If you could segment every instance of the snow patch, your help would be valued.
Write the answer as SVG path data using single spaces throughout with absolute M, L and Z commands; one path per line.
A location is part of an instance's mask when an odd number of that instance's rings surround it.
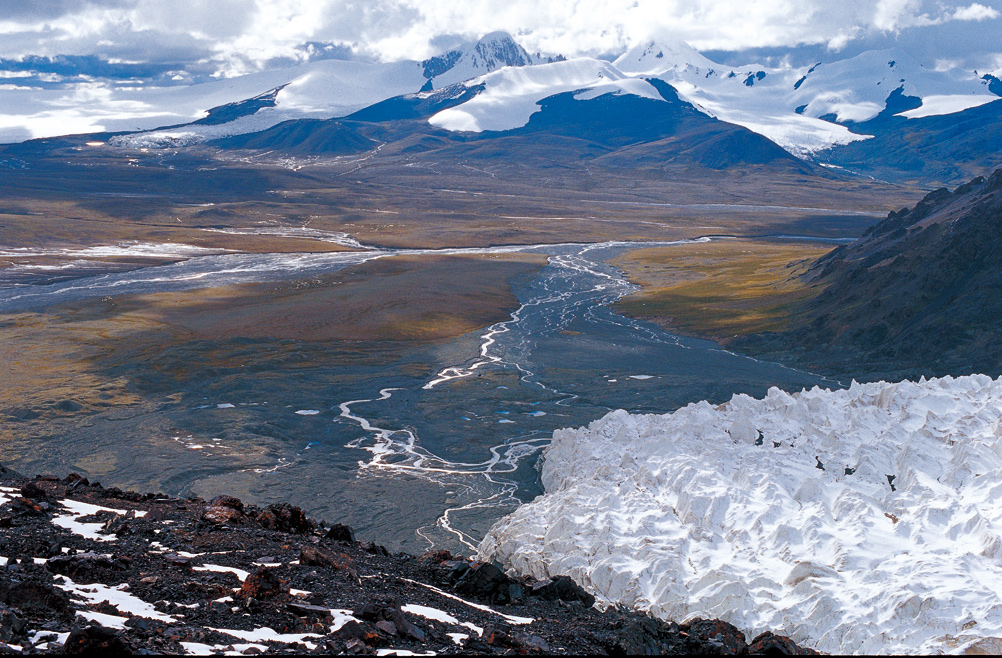
M 81 598 L 92 604 L 107 602 L 115 606 L 119 611 L 136 616 L 152 619 L 168 623 L 173 623 L 177 621 L 174 617 L 165 614 L 158 611 L 150 604 L 127 592 L 129 584 L 123 584 L 113 587 L 97 583 L 82 585 L 76 583 L 66 576 L 58 576 L 54 581 L 54 585 L 67 592 L 74 598 Z M 116 624 L 118 619 L 126 620 L 127 618 L 108 615 L 102 615 L 98 617 L 86 617 L 97 621 L 103 625 Z M 85 616 L 101 614 L 83 611 L 77 613 Z M 112 619 L 102 620 L 107 617 Z
M 278 633 L 274 629 L 267 627 L 262 627 L 249 631 L 214 628 L 207 627 L 207 629 L 222 633 L 251 642 L 304 643 L 309 649 L 314 649 L 317 645 L 303 641 L 309 638 L 322 638 L 323 636 L 312 633 Z
M 123 515 L 129 514 L 124 510 L 110 508 L 68 499 L 58 501 L 62 506 L 68 509 L 70 513 L 55 515 L 52 520 L 53 524 L 87 539 L 99 541 L 117 541 L 117 536 L 113 534 L 98 534 L 104 524 L 100 522 L 79 522 L 80 517 L 92 515 L 102 511 Z M 142 511 L 134 511 L 135 518 L 142 518 L 148 512 Z
M 540 110 L 539 102 L 548 97 L 565 92 L 577 92 L 574 97 L 583 101 L 607 93 L 632 94 L 658 101 L 664 100 L 653 86 L 643 80 L 629 78 L 606 61 L 588 58 L 576 58 L 571 60 L 518 68 L 505 68 L 469 81 L 466 86 L 484 84 L 485 90 L 461 105 L 441 111 L 428 120 L 430 124 L 447 130 L 473 132 L 510 130 L 527 125 L 532 114 Z
M 667 415 L 633 415 L 617 410 L 583 428 L 558 430 L 544 454 L 542 480 L 546 493 L 496 524 L 479 547 L 479 559 L 499 559 L 516 572 L 541 578 L 567 573 L 606 604 L 623 603 L 663 618 L 718 617 L 741 627 L 749 637 L 768 629 L 830 653 L 930 653 L 959 651 L 985 638 L 1002 634 L 1002 381 L 978 375 L 915 382 L 855 384 L 847 390 L 807 390 L 791 395 L 773 387 L 761 401 L 741 394 L 719 407 L 701 401 Z
M 444 591 L 434 586 L 424 583 L 406 578 L 400 579 L 426 588 L 444 597 L 464 604 L 475 609 L 502 617 L 506 621 L 510 624 L 517 625 L 523 625 L 531 623 L 536 620 L 532 618 L 510 615 L 496 611 L 488 606 L 471 602 Z M 471 624 L 465 623 L 461 625 L 479 629 Z M 482 632 L 481 628 L 478 632 Z
M 933 95 L 923 98 L 921 107 L 898 114 L 910 119 L 939 115 L 951 114 L 983 105 L 998 100 L 998 96 L 966 95 Z
M 205 564 L 200 566 L 192 567 L 192 570 L 197 571 L 205 571 L 221 573 L 234 573 L 242 584 L 249 576 L 251 574 L 247 571 L 237 568 L 211 564 Z

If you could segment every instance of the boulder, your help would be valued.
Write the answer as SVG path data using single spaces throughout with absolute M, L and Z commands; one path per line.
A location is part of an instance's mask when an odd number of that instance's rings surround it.
M 8 644 L 20 644 L 26 637 L 27 624 L 15 611 L 5 604 L 0 603 L 0 642 Z
M 101 582 L 108 572 L 120 572 L 128 570 L 131 561 L 124 557 L 110 557 L 92 552 L 70 555 L 60 555 L 48 559 L 45 566 L 51 573 L 66 575 L 78 582 Z
M 50 585 L 33 580 L 22 581 L 0 578 L 0 602 L 9 606 L 26 615 L 54 619 L 70 613 L 68 596 Z
M 243 503 L 238 499 L 231 496 L 221 495 L 212 499 L 204 509 L 200 520 L 209 524 L 218 526 L 230 524 L 233 525 L 239 525 L 245 522 L 246 518 Z
M 304 534 L 313 530 L 314 524 L 307 517 L 305 513 L 301 508 L 285 503 L 271 505 L 257 515 L 256 519 L 263 528 L 274 531 L 298 534 Z
M 85 627 L 77 627 L 72 629 L 64 645 L 64 652 L 68 654 L 121 655 L 133 653 L 132 648 L 126 640 L 116 630 L 95 625 Z
M 395 599 L 377 599 L 368 602 L 353 613 L 355 617 L 373 623 L 382 630 L 385 624 L 381 627 L 378 622 L 387 622 L 391 623 L 397 635 L 408 637 L 421 642 L 425 641 L 425 633 L 409 621 Z
M 262 600 L 278 598 L 287 598 L 289 594 L 289 588 L 285 581 L 281 580 L 274 569 L 262 567 L 247 577 L 239 591 L 235 593 L 236 597 L 247 600 L 251 599 Z
M 355 538 L 352 528 L 346 525 L 338 523 L 332 525 L 324 537 L 330 540 L 349 543 L 355 543 Z
M 748 647 L 744 634 L 733 625 L 717 619 L 709 620 L 696 618 L 680 626 L 680 629 L 688 634 L 688 642 L 691 647 L 688 652 L 695 653 L 726 655 L 735 655 L 747 653 Z
M 348 568 L 346 563 L 350 559 L 346 556 L 340 557 L 332 552 L 310 545 L 304 545 L 300 551 L 299 560 L 301 564 L 311 566 L 316 566 L 334 569 L 344 569 Z
M 538 597 L 548 601 L 559 600 L 567 602 L 579 602 L 587 608 L 593 607 L 596 598 L 567 576 L 557 576 L 548 581 L 542 581 L 534 584 L 529 592 L 530 596 Z
M 773 634 L 772 632 L 767 631 L 760 634 L 754 638 L 748 648 L 749 654 L 762 655 L 820 655 L 812 649 L 801 647 L 788 637 Z

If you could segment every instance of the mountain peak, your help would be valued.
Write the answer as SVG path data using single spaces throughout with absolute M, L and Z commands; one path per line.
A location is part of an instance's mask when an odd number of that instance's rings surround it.
M 485 74 L 506 66 L 525 66 L 537 63 L 533 57 L 505 31 L 495 31 L 485 35 L 476 41 L 465 44 L 455 49 L 422 62 L 425 76 L 435 88 L 439 88 Z
M 484 68 L 484 73 L 495 70 L 504 66 L 524 66 L 533 64 L 531 56 L 507 33 L 502 31 L 498 31 L 487 34 L 477 41 L 464 55 L 468 55 L 471 66 Z M 466 58 L 461 56 L 460 62 Z
M 614 65 L 625 73 L 636 74 L 649 74 L 662 73 L 670 70 L 691 67 L 707 69 L 719 66 L 702 55 L 687 43 L 683 41 L 661 40 L 652 40 L 635 45 L 614 61 Z

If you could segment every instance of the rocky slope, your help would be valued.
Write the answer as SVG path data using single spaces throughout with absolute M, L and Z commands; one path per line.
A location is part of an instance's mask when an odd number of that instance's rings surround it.
M 110 490 L 78 476 L 25 478 L 0 467 L 0 654 L 107 652 L 247 655 L 259 653 L 468 654 L 558 654 L 811 653 L 783 637 L 766 632 L 749 643 L 737 629 L 723 621 L 694 619 L 682 624 L 658 621 L 637 612 L 592 609 L 593 597 L 564 576 L 541 581 L 509 578 L 493 564 L 473 562 L 442 551 L 421 556 L 392 555 L 376 544 L 355 541 L 350 528 L 338 525 L 328 528 L 307 518 L 299 508 L 284 504 L 257 509 L 225 495 L 208 502 Z
M 1002 169 L 987 178 L 978 177 L 952 191 L 942 188 L 931 193 L 913 207 L 891 213 L 852 244 L 840 247 L 813 263 L 803 283 L 819 293 L 794 312 L 794 328 L 784 333 L 753 336 L 733 343 L 741 349 L 778 356 L 781 351 L 793 351 L 796 360 L 841 373 L 900 374 L 912 376 L 981 373 L 997 376 L 1002 372 L 1002 294 L 1002 253 L 999 242 L 1002 231 Z

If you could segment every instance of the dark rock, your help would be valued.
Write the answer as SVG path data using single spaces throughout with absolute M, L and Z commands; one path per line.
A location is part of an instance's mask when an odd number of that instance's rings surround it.
M 18 515 L 35 516 L 46 516 L 48 507 L 47 503 L 38 503 L 27 498 L 22 497 L 18 497 L 11 500 L 11 507 L 13 512 Z
M 535 584 L 530 591 L 531 596 L 538 597 L 548 601 L 559 600 L 570 602 L 578 601 L 588 608 L 595 604 L 595 597 L 589 593 L 567 576 L 556 576 L 550 580 Z
M 386 620 L 380 620 L 376 621 L 374 625 L 380 630 L 389 634 L 389 635 L 396 636 L 398 633 L 396 627 L 394 623 Z
M 694 648 L 696 652 L 723 655 L 735 655 L 747 653 L 748 647 L 744 634 L 734 626 L 720 620 L 704 620 L 697 617 L 679 628 L 688 633 L 690 641 L 696 644 Z
M 389 557 L 390 553 L 384 546 L 376 544 L 373 542 L 361 542 L 361 547 L 367 552 L 374 555 Z
M 297 615 L 310 618 L 327 618 L 331 616 L 331 612 L 329 608 L 318 605 L 311 605 L 295 603 L 289 603 L 286 607 L 292 612 Z
M 454 590 L 463 595 L 502 604 L 509 602 L 509 587 L 514 581 L 503 572 L 500 568 L 493 564 L 481 562 L 473 562 L 453 585 Z
M 331 526 L 324 538 L 336 541 L 350 543 L 355 543 L 355 538 L 352 528 L 346 525 L 338 523 Z
M 618 632 L 599 638 L 607 647 L 607 651 L 612 655 L 659 655 L 667 653 L 686 653 L 678 650 L 684 641 L 678 630 L 678 626 L 666 624 L 650 617 L 644 617 L 626 623 L 624 627 Z
M 551 649 L 545 640 L 537 636 L 522 632 L 515 632 L 510 636 L 519 646 L 520 653 L 550 653 Z
M 133 528 L 128 519 L 120 515 L 116 515 L 115 517 L 108 520 L 103 526 L 101 531 L 106 534 L 125 535 L 131 534 L 133 532 Z
M 82 628 L 73 628 L 64 646 L 64 652 L 68 654 L 93 654 L 111 655 L 133 654 L 132 647 L 120 635 L 117 631 L 96 625 Z
M 237 525 L 244 523 L 246 519 L 243 503 L 238 499 L 231 496 L 221 495 L 212 499 L 205 508 L 201 516 L 201 521 L 217 526 L 230 524 Z
M 395 599 L 388 600 L 371 600 L 352 614 L 356 617 L 371 622 L 390 621 L 399 635 L 408 637 L 421 642 L 425 641 L 425 633 L 408 620 Z
M 0 603 L 0 642 L 11 644 L 20 644 L 26 637 L 27 623 L 13 610 L 5 604 Z
M 42 583 L 35 580 L 24 581 L 0 579 L 0 602 L 8 605 L 26 615 L 31 616 L 49 618 L 61 617 L 69 612 L 69 601 L 67 596 L 46 583 Z
M 129 567 L 130 561 L 124 557 L 108 557 L 92 552 L 88 552 L 72 555 L 60 555 L 49 559 L 46 563 L 46 568 L 53 573 L 66 575 L 76 581 L 85 582 L 100 582 L 108 572 L 119 572 L 126 571 Z
M 351 620 L 346 623 L 334 634 L 336 638 L 345 641 L 345 646 L 350 649 L 354 646 L 357 650 L 351 651 L 355 653 L 367 652 L 367 645 L 382 644 L 384 640 L 382 635 L 375 626 L 367 623 L 361 623 L 357 621 Z
M 35 482 L 29 482 L 20 488 L 20 493 L 22 497 L 36 501 L 45 501 L 49 500 L 48 493 Z
M 311 566 L 316 566 L 335 569 L 344 569 L 348 568 L 346 562 L 348 556 L 340 557 L 333 553 L 311 545 L 306 545 L 302 547 L 299 558 L 300 564 Z
M 88 479 L 76 473 L 71 473 L 62 481 L 72 489 L 88 486 L 91 484 Z
M 764 655 L 818 655 L 816 651 L 800 647 L 794 641 L 787 637 L 773 634 L 772 632 L 767 631 L 760 634 L 754 638 L 748 648 L 749 654 Z
M 263 600 L 289 596 L 289 588 L 285 581 L 281 580 L 274 569 L 263 567 L 248 576 L 239 592 L 235 593 L 236 597 L 248 600 L 252 599 Z
M 0 528 L 9 528 L 13 526 L 13 517 L 9 515 L 2 515 L 0 518 Z
M 271 505 L 265 510 L 259 513 L 256 518 L 258 522 L 263 528 L 274 531 L 298 534 L 304 534 L 313 530 L 314 524 L 307 517 L 305 513 L 301 508 L 285 503 Z

